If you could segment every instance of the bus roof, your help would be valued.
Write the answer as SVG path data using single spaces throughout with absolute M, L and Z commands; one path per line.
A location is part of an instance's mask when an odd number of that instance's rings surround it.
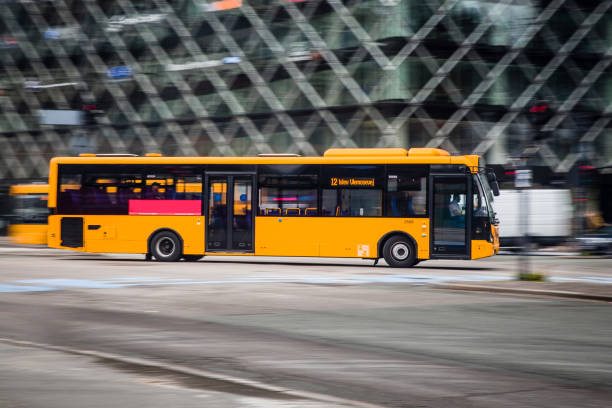
M 400 148 L 333 148 L 326 151 L 323 156 L 297 156 L 277 155 L 221 157 L 197 156 L 184 157 L 138 156 L 119 156 L 97 155 L 90 154 L 79 157 L 56 157 L 51 160 L 51 164 L 172 164 L 349 164 L 400 164 L 404 163 L 419 164 L 463 164 L 472 168 L 477 168 L 479 164 L 479 157 L 475 155 L 453 156 L 445 150 L 433 148 L 412 148 L 408 150 Z
M 47 193 L 49 188 L 48 184 L 44 183 L 38 184 L 20 184 L 11 186 L 9 190 L 9 195 L 17 195 L 36 194 Z

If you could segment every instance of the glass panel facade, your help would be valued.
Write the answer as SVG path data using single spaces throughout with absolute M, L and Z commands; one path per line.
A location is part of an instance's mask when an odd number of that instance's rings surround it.
M 166 155 L 250 155 L 275 152 L 317 155 L 332 147 L 404 147 L 439 146 L 457 154 L 483 153 L 490 163 L 503 165 L 536 135 L 546 135 L 538 142 L 542 147 L 529 163 L 565 175 L 579 160 L 598 166 L 610 165 L 612 146 L 609 111 L 612 100 L 612 70 L 607 54 L 612 35 L 612 7 L 608 1 L 568 2 L 459 0 L 442 7 L 440 0 L 252 1 L 175 1 L 169 2 L 56 0 L 52 1 L 3 1 L 0 21 L 0 146 L 0 179 L 46 178 L 49 158 L 82 153 L 135 153 L 160 152 Z M 40 122 L 40 109 L 59 119 L 61 110 L 82 111 L 82 124 L 45 124 Z M 532 124 L 524 114 L 534 100 L 547 100 L 552 114 L 541 124 Z

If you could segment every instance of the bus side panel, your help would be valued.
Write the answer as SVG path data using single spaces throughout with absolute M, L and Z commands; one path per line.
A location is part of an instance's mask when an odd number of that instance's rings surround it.
M 47 243 L 48 247 L 54 248 L 69 249 L 79 251 L 84 251 L 84 247 L 75 248 L 71 247 L 69 248 L 61 245 L 61 220 L 66 216 L 60 215 L 49 215 L 48 220 Z
M 111 253 L 146 253 L 148 239 L 153 232 L 159 229 L 166 228 L 176 231 L 183 240 L 183 254 L 204 254 L 204 217 L 198 216 L 141 216 L 127 215 L 123 216 L 109 215 L 84 215 L 84 250 L 88 252 Z M 63 216 L 54 216 L 54 229 L 56 237 L 51 237 L 54 241 L 53 245 L 50 240 L 49 246 L 60 247 L 60 220 Z
M 256 234 L 255 251 L 256 255 L 282 256 L 309 256 L 375 258 L 383 255 L 377 253 L 377 246 L 380 239 L 386 234 L 393 231 L 404 231 L 413 237 L 418 245 L 418 259 L 429 259 L 429 220 L 421 218 L 404 219 L 392 218 L 352 218 L 310 217 L 306 218 L 298 217 L 256 217 Z
M 491 224 L 491 234 L 493 237 L 493 242 L 489 242 L 484 240 L 472 240 L 471 245 L 471 259 L 477 259 L 491 256 L 497 254 L 499 251 L 499 227 Z
M 321 224 L 315 218 L 303 219 L 295 217 L 255 217 L 255 255 L 284 256 L 319 256 L 319 242 L 324 238 L 325 232 L 316 233 Z
M 45 245 L 47 242 L 47 224 L 15 224 L 8 226 L 8 234 L 11 241 L 18 244 L 39 245 Z
M 494 243 L 489 242 L 485 240 L 472 240 L 471 245 L 471 259 L 477 259 L 492 256 L 495 254 Z

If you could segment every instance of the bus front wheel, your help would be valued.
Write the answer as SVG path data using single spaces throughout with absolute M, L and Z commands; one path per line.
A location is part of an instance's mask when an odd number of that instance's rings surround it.
M 383 255 L 386 262 L 392 267 L 411 267 L 417 263 L 416 256 L 416 251 L 414 246 L 408 238 L 401 236 L 393 236 L 386 241 L 383 247 Z
M 181 257 L 182 253 L 181 242 L 178 236 L 174 233 L 170 231 L 163 231 L 156 234 L 151 241 L 151 253 L 156 260 L 162 262 L 171 262 L 178 261 Z

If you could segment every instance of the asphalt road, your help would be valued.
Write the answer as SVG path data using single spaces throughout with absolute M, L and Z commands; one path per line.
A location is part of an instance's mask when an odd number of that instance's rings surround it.
M 469 262 L 430 261 L 408 270 L 394 269 L 360 260 L 211 258 L 195 263 L 166 264 L 142 261 L 139 257 L 93 255 L 35 249 L 0 249 L 0 371 L 0 406 L 49 407 L 145 406 L 278 407 L 386 406 L 397 407 L 610 407 L 612 396 L 612 304 L 497 294 L 446 291 L 429 285 L 436 282 L 461 281 L 482 282 L 509 279 L 516 273 L 516 259 L 508 256 Z M 600 281 L 612 280 L 610 260 L 543 257 L 534 260 L 534 267 L 545 269 L 554 279 Z M 136 360 L 119 362 L 116 357 Z M 63 349 L 41 348 L 42 344 Z

